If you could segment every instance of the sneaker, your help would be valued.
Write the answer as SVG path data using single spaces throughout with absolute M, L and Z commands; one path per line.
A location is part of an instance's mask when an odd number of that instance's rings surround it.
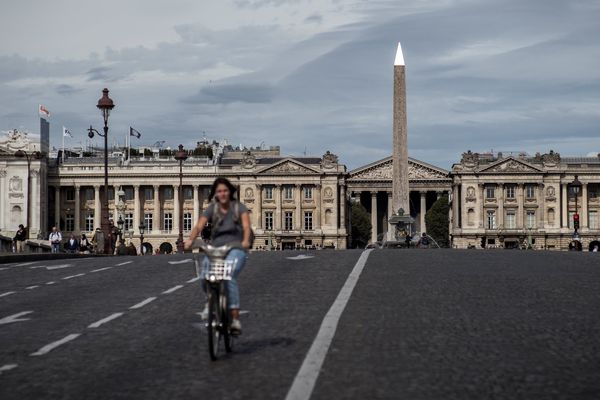
M 231 334 L 236 336 L 241 334 L 242 330 L 241 323 L 239 320 L 240 319 L 234 319 L 231 321 L 230 328 Z
M 200 315 L 203 320 L 207 320 L 208 318 L 208 302 L 207 302 L 204 307 L 204 308 L 200 314 Z

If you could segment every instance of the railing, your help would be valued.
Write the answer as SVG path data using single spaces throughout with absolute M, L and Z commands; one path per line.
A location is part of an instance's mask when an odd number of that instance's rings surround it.
M 11 237 L 3 236 L 5 235 L 0 235 L 0 251 L 1 253 L 5 253 L 12 252 L 12 241 L 13 241 Z

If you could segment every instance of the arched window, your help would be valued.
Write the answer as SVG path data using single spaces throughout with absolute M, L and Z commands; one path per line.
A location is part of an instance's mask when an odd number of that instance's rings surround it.
M 475 216 L 475 212 L 473 208 L 469 208 L 467 212 L 467 223 L 469 226 L 473 226 L 474 224 Z
M 553 208 L 549 208 L 551 209 L 548 209 L 548 214 L 547 219 L 549 224 L 552 225 L 554 224 L 555 220 L 555 212 Z

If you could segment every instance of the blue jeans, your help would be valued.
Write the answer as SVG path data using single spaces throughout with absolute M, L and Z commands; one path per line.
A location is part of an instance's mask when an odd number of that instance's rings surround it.
M 59 253 L 60 251 L 60 243 L 52 243 L 51 245 L 52 249 L 52 253 Z
M 228 294 L 228 299 L 229 309 L 240 309 L 240 300 L 239 289 L 237 281 L 238 276 L 244 267 L 247 259 L 247 251 L 240 249 L 232 249 L 226 257 L 226 261 L 233 263 L 232 279 L 227 282 Z M 204 257 L 202 263 L 203 273 L 209 270 L 210 264 L 208 257 Z M 206 292 L 206 285 L 203 281 L 203 287 Z

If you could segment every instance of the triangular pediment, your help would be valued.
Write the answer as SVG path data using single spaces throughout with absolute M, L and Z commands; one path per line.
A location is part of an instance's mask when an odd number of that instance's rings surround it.
M 279 174 L 283 175 L 296 174 L 300 175 L 320 173 L 320 171 L 290 158 L 286 158 L 272 165 L 270 165 L 259 171 L 258 170 L 258 174 Z
M 389 157 L 356 169 L 349 173 L 349 180 L 352 181 L 392 181 L 393 165 L 392 157 Z M 409 166 L 409 181 L 437 180 L 449 180 L 449 172 L 421 161 L 415 159 L 409 158 L 408 162 Z
M 512 157 L 507 157 L 509 158 L 502 159 L 490 165 L 486 166 L 478 171 L 480 173 L 543 173 L 543 170 L 531 164 L 519 159 Z

